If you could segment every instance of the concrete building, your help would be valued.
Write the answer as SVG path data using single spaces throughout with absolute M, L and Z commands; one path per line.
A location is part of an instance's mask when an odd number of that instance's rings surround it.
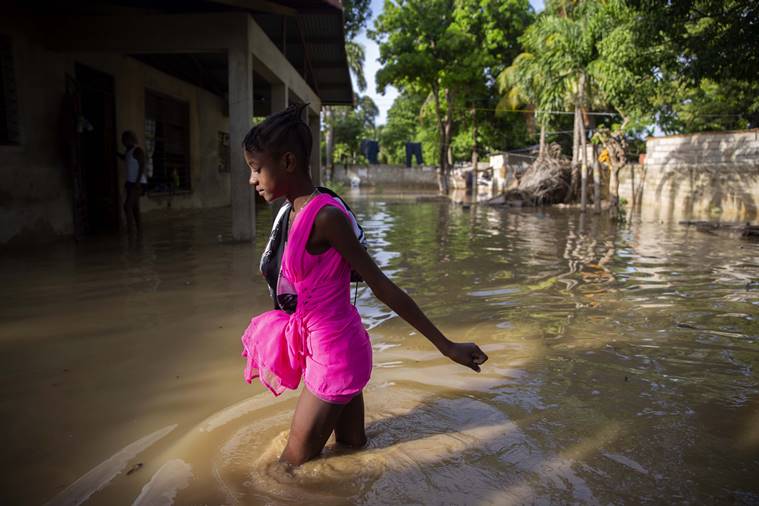
M 141 202 L 142 210 L 231 205 L 233 238 L 250 241 L 255 235 L 256 193 L 247 186 L 248 172 L 239 147 L 254 118 L 265 116 L 294 102 L 309 102 L 308 119 L 315 137 L 311 163 L 314 182 L 319 183 L 319 116 L 322 105 L 350 105 L 353 97 L 344 44 L 343 13 L 339 0 L 225 0 L 151 1 L 135 0 L 58 2 L 44 1 L 5 2 L 0 28 L 0 244 L 41 242 L 59 237 L 118 231 L 123 218 L 125 169 L 118 157 L 121 131 L 134 130 L 153 161 L 148 195 Z

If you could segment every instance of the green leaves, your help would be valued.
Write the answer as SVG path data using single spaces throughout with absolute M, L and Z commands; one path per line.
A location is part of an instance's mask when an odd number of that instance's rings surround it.
M 375 119 L 379 112 L 378 108 L 369 96 L 358 96 L 355 108 L 340 106 L 333 106 L 331 119 L 335 144 L 334 159 L 339 161 L 343 155 L 354 161 L 359 154 L 359 147 L 362 139 L 374 137 Z

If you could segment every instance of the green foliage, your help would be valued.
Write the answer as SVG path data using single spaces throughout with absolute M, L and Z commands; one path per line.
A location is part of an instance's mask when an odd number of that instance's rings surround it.
M 365 91 L 367 85 L 364 72 L 365 52 L 363 46 L 355 41 L 356 37 L 365 27 L 372 14 L 370 6 L 370 0 L 342 0 L 343 7 L 345 38 L 345 48 L 349 69 L 356 79 L 356 84 L 361 92 Z
M 745 129 L 759 123 L 759 84 L 731 79 L 720 83 L 704 78 L 695 86 L 689 86 L 682 83 L 673 83 L 669 86 L 673 91 L 672 95 L 678 99 L 673 101 L 663 101 L 660 108 L 660 121 L 665 132 L 670 133 Z
M 365 56 L 365 50 L 363 46 L 355 41 L 350 40 L 345 42 L 346 55 L 350 72 L 354 75 L 359 91 L 365 91 L 367 86 L 364 70 Z
M 402 92 L 388 114 L 388 121 L 381 134 L 382 149 L 389 162 L 399 162 L 405 159 L 404 143 L 409 140 L 422 142 L 425 161 L 438 160 L 444 120 L 449 118 L 453 126 L 450 142 L 456 159 L 469 159 L 474 145 L 473 127 L 477 124 L 477 148 L 483 155 L 493 146 L 522 145 L 526 138 L 525 120 L 519 114 L 497 119 L 494 112 L 497 101 L 495 77 L 520 50 L 518 37 L 531 21 L 533 16 L 528 0 L 386 0 L 384 10 L 369 35 L 380 44 L 380 62 L 384 65 L 376 76 L 378 91 L 391 84 Z M 447 89 L 451 107 L 445 98 Z
M 654 111 L 652 104 L 657 94 L 660 81 L 658 73 L 651 69 L 662 68 L 663 59 L 660 48 L 646 43 L 645 37 L 639 26 L 639 14 L 628 6 L 624 0 L 611 0 L 602 4 L 594 13 L 596 19 L 593 24 L 598 27 L 601 37 L 596 41 L 597 55 L 593 61 L 589 62 L 588 69 L 604 102 L 619 112 L 624 121 L 624 130 L 630 132 L 654 121 Z
M 370 0 L 342 0 L 344 20 L 345 37 L 347 41 L 351 41 L 355 39 L 364 27 L 372 15 L 370 4 Z
M 638 79 L 650 81 L 643 90 L 650 109 L 665 132 L 676 133 L 756 127 L 759 123 L 757 96 L 759 77 L 756 70 L 759 65 L 759 2 L 752 0 L 671 0 L 664 2 L 649 0 L 630 0 L 630 8 L 635 14 L 634 27 L 638 44 L 642 47 L 639 67 L 626 64 Z
M 425 99 L 424 95 L 409 90 L 397 97 L 387 113 L 387 122 L 381 130 L 379 136 L 379 140 L 381 148 L 381 154 L 387 163 L 396 164 L 405 163 L 405 142 L 418 140 L 417 132 L 423 127 L 420 111 Z
M 374 29 L 369 31 L 369 36 L 379 44 L 380 55 L 379 60 L 383 66 L 376 75 L 378 91 L 383 91 L 389 83 L 400 89 L 415 87 L 424 90 L 431 90 L 433 86 L 439 89 L 445 79 L 455 75 L 454 69 L 466 46 L 464 34 L 452 26 L 454 4 L 454 0 L 399 0 L 397 4 L 392 0 L 385 0 L 383 12 L 376 19 Z
M 338 163 L 342 160 L 346 160 L 352 163 L 364 159 L 359 151 L 361 140 L 375 137 L 375 119 L 379 112 L 377 106 L 369 96 L 358 96 L 356 107 L 336 106 L 332 107 L 332 124 L 334 139 L 334 150 L 333 154 L 335 162 Z M 322 139 L 326 141 L 326 132 L 322 134 Z M 329 124 L 324 124 L 325 129 L 331 128 Z M 327 150 L 325 145 L 322 150 Z
M 376 77 L 378 91 L 392 83 L 402 92 L 388 114 L 388 121 L 380 133 L 383 156 L 393 163 L 403 161 L 405 141 L 421 141 L 426 159 L 438 159 L 440 142 L 450 142 L 456 159 L 468 159 L 474 146 L 473 129 L 477 124 L 477 149 L 483 154 L 490 150 L 509 149 L 535 140 L 535 131 L 528 132 L 524 114 L 513 110 L 568 111 L 575 109 L 612 112 L 617 116 L 591 119 L 630 136 L 630 151 L 639 151 L 643 143 L 632 140 L 648 134 L 655 123 L 668 133 L 748 128 L 759 124 L 759 2 L 747 0 L 547 0 L 545 11 L 535 17 L 526 0 L 388 0 L 370 35 L 379 43 L 382 68 Z M 537 125 L 558 129 L 571 128 L 571 117 L 537 112 Z M 446 117 L 455 125 L 448 141 L 441 140 Z M 446 89 L 453 98 L 446 104 Z
M 664 2 L 657 0 L 631 0 L 632 5 L 638 10 L 640 25 L 651 44 L 669 48 L 676 55 L 677 74 L 695 84 L 706 78 L 719 82 L 733 80 L 755 83 L 759 80 L 757 73 L 759 66 L 759 2 L 752 0 L 671 0 Z
M 744 128 L 759 124 L 758 77 L 754 67 L 759 63 L 759 3 L 742 0 L 730 0 L 725 2 L 672 0 L 667 2 L 624 0 L 555 0 L 547 3 L 546 9 L 520 39 L 525 49 L 499 77 L 500 91 L 504 94 L 498 108 L 503 110 L 529 104 L 538 109 L 569 109 L 578 98 L 582 98 L 583 106 L 598 110 L 611 110 L 619 113 L 619 120 L 604 121 L 613 128 L 633 135 L 656 122 L 668 133 Z M 588 78 L 587 98 L 579 96 L 578 79 L 582 74 Z M 553 121 L 550 117 L 538 118 L 539 123 Z

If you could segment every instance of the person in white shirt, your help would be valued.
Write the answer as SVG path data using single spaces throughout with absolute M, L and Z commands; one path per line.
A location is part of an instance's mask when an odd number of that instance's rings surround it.
M 125 182 L 126 195 L 124 206 L 128 231 L 130 234 L 135 230 L 137 234 L 141 234 L 141 226 L 139 204 L 139 199 L 144 192 L 147 186 L 147 177 L 145 171 L 145 155 L 143 150 L 139 147 L 136 134 L 132 131 L 128 130 L 123 132 L 121 139 L 126 151 L 123 157 L 126 167 L 126 184 Z

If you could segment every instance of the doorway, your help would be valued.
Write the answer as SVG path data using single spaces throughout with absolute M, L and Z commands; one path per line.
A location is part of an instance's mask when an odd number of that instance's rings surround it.
M 118 231 L 120 221 L 116 140 L 114 80 L 112 76 L 81 64 L 76 64 L 75 73 L 78 86 L 80 116 L 78 120 L 79 158 L 81 181 L 81 202 L 74 202 L 75 208 L 82 208 L 84 216 L 80 223 L 82 233 L 88 235 L 113 232 Z

